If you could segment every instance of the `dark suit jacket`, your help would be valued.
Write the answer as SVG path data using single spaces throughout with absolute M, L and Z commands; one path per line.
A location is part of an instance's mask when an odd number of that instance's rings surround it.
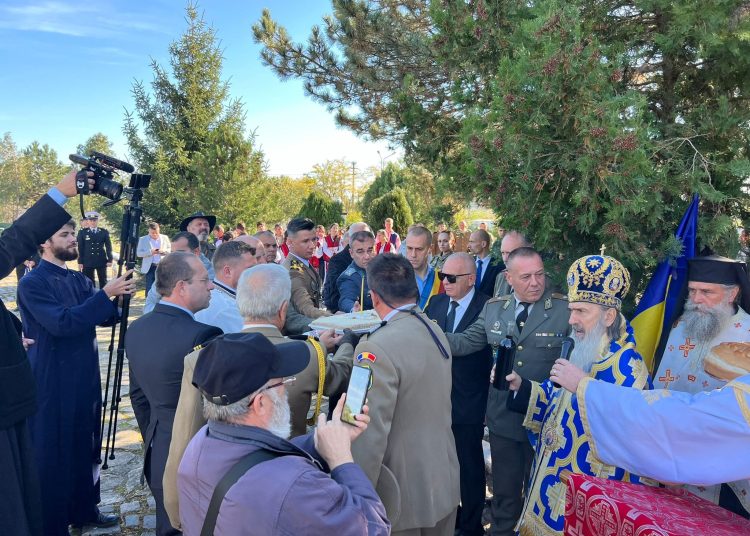
M 156 305 L 154 310 L 134 321 L 129 327 L 126 334 L 125 348 L 129 364 L 130 396 L 134 412 L 146 447 L 145 451 L 144 472 L 152 487 L 162 488 L 162 476 L 168 455 L 174 417 L 179 397 L 185 357 L 197 346 L 221 334 L 221 329 L 195 321 L 186 312 L 162 302 Z
M 349 244 L 342 251 L 338 253 L 329 261 L 327 269 L 326 278 L 324 285 L 323 296 L 323 300 L 326 307 L 331 313 L 335 313 L 338 309 L 338 304 L 340 296 L 337 285 L 338 277 L 345 271 L 352 261 Z
M 109 232 L 105 229 L 97 228 L 95 233 L 92 229 L 88 229 L 79 230 L 77 238 L 79 253 L 78 263 L 86 268 L 98 268 L 105 267 L 107 263 L 113 262 L 112 247 Z
M 489 384 L 489 379 L 492 357 L 490 345 L 486 345 L 484 349 L 467 355 L 452 358 L 452 390 L 451 394 L 452 408 L 452 424 L 484 424 Z M 425 312 L 429 317 L 435 321 L 442 330 L 446 332 L 446 322 L 451 298 L 443 293 L 433 296 Z M 462 332 L 475 321 L 481 312 L 489 296 L 475 291 L 474 295 L 465 313 L 461 319 L 454 332 Z
M 491 256 L 487 258 L 490 263 L 485 272 L 480 284 L 477 288 L 475 289 L 481 293 L 492 297 L 494 292 L 495 282 L 498 274 L 505 269 L 504 262 Z M 476 261 L 475 263 L 475 270 L 476 268 Z

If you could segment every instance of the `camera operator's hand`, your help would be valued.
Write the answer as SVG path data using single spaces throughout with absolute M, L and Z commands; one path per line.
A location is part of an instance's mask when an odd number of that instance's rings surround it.
M 72 197 L 77 194 L 76 185 L 76 175 L 79 170 L 73 169 L 55 186 L 61 193 L 67 197 Z M 90 189 L 95 186 L 94 173 L 89 171 L 88 173 L 87 171 L 88 183 Z
M 127 294 L 131 294 L 135 292 L 136 286 L 136 281 L 132 277 L 128 279 L 133 273 L 133 269 L 130 269 L 121 276 L 108 282 L 102 289 L 110 298 Z
M 319 415 L 314 437 L 315 448 L 332 470 L 336 467 L 345 463 L 353 462 L 351 451 L 351 443 L 365 431 L 370 420 L 369 409 L 365 404 L 362 409 L 362 414 L 356 415 L 356 424 L 351 425 L 340 420 L 347 394 L 343 394 L 333 412 L 331 421 L 327 421 L 325 413 Z

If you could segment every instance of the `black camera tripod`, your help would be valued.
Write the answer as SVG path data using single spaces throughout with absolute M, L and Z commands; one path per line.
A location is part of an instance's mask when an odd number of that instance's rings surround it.
M 121 399 L 121 389 L 125 350 L 124 346 L 128 323 L 131 295 L 125 293 L 122 297 L 120 321 L 112 326 L 112 332 L 109 347 L 109 358 L 102 410 L 102 418 L 99 438 L 103 438 L 105 426 L 108 422 L 102 469 L 108 469 L 107 459 L 115 459 L 114 449 L 119 407 Z M 117 277 L 121 276 L 123 272 L 135 268 L 136 252 L 142 215 L 141 202 L 145 188 L 149 187 L 151 176 L 143 174 L 131 174 L 130 183 L 125 192 L 129 200 L 123 215 L 121 234 L 121 246 Z M 111 398 L 108 417 L 107 406 L 109 395 L 110 379 L 112 379 Z M 115 361 L 114 375 L 112 375 L 113 356 L 116 356 Z M 119 325 L 116 352 L 114 342 Z

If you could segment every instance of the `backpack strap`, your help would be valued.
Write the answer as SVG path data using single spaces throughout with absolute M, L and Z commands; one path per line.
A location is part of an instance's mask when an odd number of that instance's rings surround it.
M 200 534 L 202 536 L 213 536 L 214 531 L 221 504 L 229 489 L 251 468 L 260 463 L 271 460 L 284 455 L 284 454 L 267 450 L 261 448 L 245 456 L 235 463 L 219 482 L 213 492 Z

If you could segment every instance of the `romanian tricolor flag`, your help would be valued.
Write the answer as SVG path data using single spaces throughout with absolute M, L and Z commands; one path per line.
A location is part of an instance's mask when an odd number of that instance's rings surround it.
M 666 323 L 670 322 L 679 298 L 679 294 L 688 270 L 687 260 L 695 256 L 699 199 L 699 194 L 695 194 L 691 203 L 683 217 L 675 235 L 683 244 L 681 255 L 673 259 L 666 259 L 657 266 L 647 287 L 637 306 L 631 324 L 633 328 L 638 350 L 646 363 L 651 373 L 653 373 L 654 357 L 660 338 Z

